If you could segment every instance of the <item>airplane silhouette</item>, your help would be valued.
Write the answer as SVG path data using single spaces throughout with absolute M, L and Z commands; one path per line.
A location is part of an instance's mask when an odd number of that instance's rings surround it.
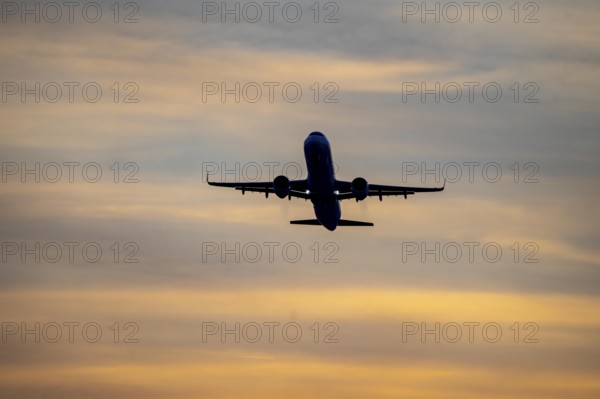
M 362 177 L 355 178 L 352 182 L 336 180 L 329 141 L 322 132 L 311 132 L 304 142 L 304 151 L 308 173 L 307 179 L 290 181 L 287 177 L 282 175 L 278 176 L 271 182 L 211 182 L 207 180 L 208 184 L 213 186 L 228 187 L 244 192 L 262 192 L 268 199 L 269 193 L 273 193 L 281 199 L 295 197 L 309 200 L 313 203 L 316 219 L 290 221 L 291 224 L 314 225 L 321 225 L 332 232 L 339 226 L 373 226 L 373 223 L 341 219 L 340 200 L 354 199 L 358 202 L 372 196 L 378 196 L 381 202 L 384 196 L 396 196 L 401 195 L 405 197 L 420 192 L 434 192 L 443 191 L 446 186 L 433 188 L 378 185 L 369 183 Z

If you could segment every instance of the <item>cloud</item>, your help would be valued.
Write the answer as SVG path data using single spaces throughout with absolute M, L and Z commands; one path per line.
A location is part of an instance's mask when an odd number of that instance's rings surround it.
M 256 396 L 399 397 L 509 397 L 597 397 L 598 267 L 597 186 L 598 153 L 597 6 L 592 1 L 538 3 L 537 24 L 515 23 L 513 11 L 503 4 L 502 21 L 421 22 L 418 15 L 403 22 L 402 2 L 337 2 L 339 23 L 314 23 L 309 2 L 301 2 L 304 18 L 295 24 L 278 17 L 273 23 L 221 23 L 217 17 L 202 21 L 202 2 L 140 2 L 136 24 L 113 23 L 109 1 L 99 1 L 105 16 L 100 23 L 20 23 L 18 17 L 0 25 L 2 82 L 28 88 L 55 82 L 65 91 L 57 103 L 18 93 L 0 103 L 0 158 L 3 169 L 0 203 L 2 248 L 0 309 L 2 322 L 96 321 L 102 325 L 106 340 L 96 344 L 0 342 L 1 396 L 225 397 Z M 241 170 L 252 162 L 270 173 L 264 165 L 293 162 L 305 170 L 301 141 L 314 129 L 328 134 L 340 180 L 360 176 L 379 184 L 441 185 L 449 165 L 459 165 L 463 174 L 442 193 L 341 204 L 345 218 L 376 222 L 370 230 L 340 228 L 333 234 L 320 228 L 290 227 L 287 221 L 313 217 L 311 202 L 282 200 L 210 187 L 203 181 L 207 164 L 220 168 L 212 179 L 246 179 Z M 253 321 L 300 322 L 307 341 L 231 345 L 201 340 L 202 321 L 247 323 Z M 501 343 L 402 342 L 403 323 L 470 322 L 499 322 L 504 333 Z M 78 241 L 75 261 L 64 257 L 54 263 L 28 249 Z M 74 181 L 45 182 L 44 167 L 52 163 L 79 162 Z M 139 322 L 141 342 L 133 346 L 113 343 L 111 325 Z M 331 321 L 339 323 L 339 344 L 314 344 L 311 326 Z M 539 344 L 514 343 L 515 327 L 525 338 L 527 321 L 537 323 Z M 90 184 L 80 172 L 87 163 L 99 164 L 103 179 Z M 90 262 L 80 248 L 92 242 L 104 251 L 99 262 Z M 98 102 L 88 101 L 80 89 L 92 82 L 103 90 Z M 481 89 L 488 82 L 502 87 L 502 98 L 492 103 Z M 447 86 L 463 88 L 460 102 L 447 101 L 447 92 L 430 93 Z M 281 90 L 289 82 L 302 89 L 302 98 L 294 103 Z M 499 165 L 502 179 L 492 183 L 481 169 L 490 164 Z M 502 248 L 502 258 L 492 263 L 482 250 L 485 245 Z M 129 161 L 137 166 L 137 184 L 124 184 Z M 69 102 L 65 82 L 78 82 L 75 101 Z M 478 243 L 474 262 L 467 258 L 469 241 Z M 7 254 L 7 243 L 25 249 L 26 254 Z M 274 101 L 269 101 L 267 82 L 277 82 Z M 472 99 L 467 95 L 466 82 L 479 83 Z M 247 98 L 257 87 L 263 91 L 259 102 Z M 463 251 L 459 262 L 449 259 L 456 247 Z M 236 88 L 241 90 L 222 99 L 220 90 Z M 20 168 L 15 175 L 4 173 L 8 164 Z M 466 164 L 478 163 L 472 181 Z M 534 165 L 536 183 L 525 183 Z M 220 92 L 207 96 L 207 84 Z M 407 176 L 407 164 L 420 168 Z M 329 11 L 322 2 L 320 19 Z M 140 262 L 123 262 L 128 254 Z M 539 262 L 523 262 L 530 255 Z M 523 102 L 527 95 L 539 101 Z

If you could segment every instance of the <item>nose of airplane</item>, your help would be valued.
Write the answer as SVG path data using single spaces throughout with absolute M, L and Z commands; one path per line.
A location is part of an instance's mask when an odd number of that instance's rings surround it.
M 323 133 L 316 131 L 314 131 L 308 135 L 305 141 L 305 143 L 314 142 L 323 142 L 323 141 L 327 142 L 327 138 L 326 137 Z
M 327 139 L 323 133 L 315 131 L 315 132 L 310 133 L 305 140 L 304 145 L 305 151 L 309 149 L 314 147 L 315 148 L 324 144 L 328 145 L 328 143 Z

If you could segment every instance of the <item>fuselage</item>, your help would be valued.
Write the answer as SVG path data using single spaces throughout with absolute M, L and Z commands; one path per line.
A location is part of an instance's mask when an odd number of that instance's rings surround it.
M 335 230 L 341 218 L 341 211 L 339 202 L 335 196 L 335 174 L 330 145 L 326 137 L 321 132 L 312 132 L 306 139 L 304 143 L 304 150 L 308 174 L 307 181 L 316 218 L 324 227 L 331 231 Z

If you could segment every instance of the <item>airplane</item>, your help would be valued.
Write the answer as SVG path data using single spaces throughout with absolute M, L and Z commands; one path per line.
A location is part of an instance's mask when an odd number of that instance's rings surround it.
M 368 197 L 377 196 L 382 201 L 383 196 L 405 196 L 412 195 L 418 192 L 434 192 L 443 191 L 446 186 L 431 188 L 419 187 L 396 186 L 369 184 L 363 177 L 357 177 L 352 182 L 336 180 L 329 141 L 323 133 L 315 131 L 309 134 L 304 143 L 304 151 L 308 174 L 307 180 L 289 180 L 286 176 L 280 175 L 271 182 L 212 182 L 207 179 L 208 184 L 212 186 L 228 187 L 245 192 L 257 192 L 264 193 L 267 199 L 271 192 L 281 199 L 294 197 L 309 200 L 313 203 L 316 219 L 290 221 L 290 224 L 301 225 L 321 225 L 332 232 L 339 226 L 373 226 L 373 223 L 341 219 L 340 201 L 350 199 L 361 201 Z

